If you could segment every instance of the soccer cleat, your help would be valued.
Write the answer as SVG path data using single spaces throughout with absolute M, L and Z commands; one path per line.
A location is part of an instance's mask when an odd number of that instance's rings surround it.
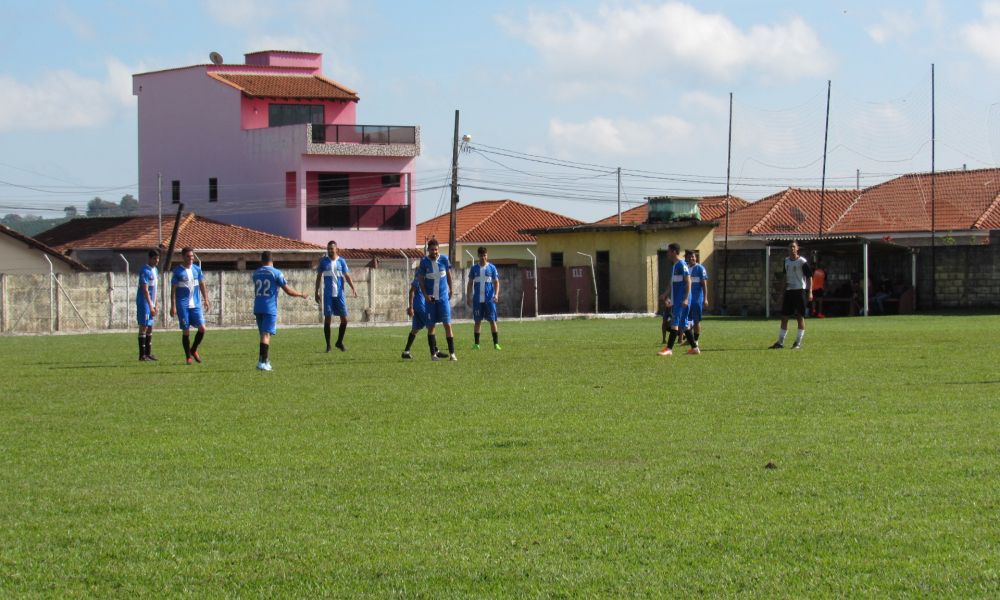
M 330 353 L 332 351 L 332 347 L 329 345 L 327 345 L 325 352 L 328 353 Z
M 478 350 L 480 349 L 480 345 L 478 344 L 474 344 L 472 348 L 470 349 L 474 350 Z
M 827 317 L 823 314 L 817 314 L 817 318 L 825 318 Z
M 192 363 L 192 358 L 188 357 L 186 360 L 186 364 L 189 365 L 193 364 Z
M 801 344 L 797 343 L 790 348 L 793 350 L 798 350 L 802 349 L 802 348 Z
M 346 352 L 346 348 L 342 342 L 339 342 L 335 344 L 335 347 L 343 352 Z
M 494 344 L 494 349 L 496 350 L 500 350 L 502 349 L 500 345 L 497 343 L 498 344 Z
M 434 361 L 438 361 L 440 360 L 436 353 L 431 355 L 431 360 Z
M 449 361 L 456 361 L 458 360 L 456 356 L 453 354 L 452 353 L 449 357 Z
M 154 355 L 149 354 L 151 355 L 147 355 L 146 358 L 149 361 L 158 361 L 158 357 L 157 359 Z
M 197 351 L 192 351 L 191 355 L 194 359 L 199 365 L 202 361 L 200 356 Z
M 698 348 L 691 348 L 684 354 L 689 355 L 700 355 L 702 351 Z
M 265 370 L 265 363 L 259 361 L 256 366 L 256 369 L 259 370 Z
M 780 342 L 776 342 L 776 343 L 769 347 L 769 349 L 784 349 L 784 345 Z
M 270 364 L 269 362 L 258 362 L 257 367 L 258 370 L 265 371 L 272 371 L 273 369 Z
M 673 354 L 672 349 L 668 348 L 664 348 L 664 349 L 657 353 L 661 356 L 670 356 Z
M 410 352 L 409 350 L 403 352 L 401 358 L 404 359 L 412 359 L 413 357 Z
M 448 358 L 449 354 L 445 352 L 441 351 L 436 351 L 436 356 L 439 358 Z
M 149 360 L 150 359 L 146 356 L 142 356 L 137 359 L 141 362 L 145 362 Z

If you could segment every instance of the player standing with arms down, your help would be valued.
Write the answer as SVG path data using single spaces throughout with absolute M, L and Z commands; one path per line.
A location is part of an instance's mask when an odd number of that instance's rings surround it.
M 338 248 L 336 242 L 331 240 L 327 246 L 327 256 L 321 259 L 318 267 L 315 288 L 315 298 L 317 303 L 321 303 L 320 290 L 320 283 L 324 283 L 322 300 L 324 319 L 324 331 L 326 342 L 326 352 L 331 352 L 331 322 L 334 315 L 341 317 L 336 347 L 342 351 L 346 351 L 343 341 L 348 323 L 346 301 L 343 286 L 345 279 L 350 286 L 355 298 L 358 295 L 345 260 L 338 256 Z
M 690 272 L 686 264 L 681 258 L 681 249 L 679 244 L 671 243 L 668 247 L 668 256 L 673 264 L 671 272 L 671 284 L 666 295 L 670 295 L 667 305 L 671 312 L 670 323 L 671 329 L 666 347 L 658 354 L 662 356 L 672 356 L 672 347 L 679 333 L 683 334 L 689 342 L 692 348 L 686 354 L 700 354 L 697 344 L 687 326 L 691 292 L 691 281 Z
M 782 349 L 787 332 L 789 318 L 793 315 L 797 316 L 798 329 L 795 342 L 791 349 L 800 349 L 805 330 L 806 305 L 812 301 L 812 271 L 806 259 L 798 254 L 799 246 L 796 241 L 791 241 L 787 247 L 789 256 L 784 260 L 784 268 L 785 288 L 782 307 L 780 327 L 778 341 L 769 349 Z
M 435 335 L 436 324 L 440 322 L 444 325 L 448 347 L 449 360 L 457 361 L 454 349 L 454 338 L 451 324 L 450 297 L 453 291 L 453 280 L 450 272 L 451 268 L 448 258 L 439 254 L 439 244 L 436 239 L 431 239 L 427 244 L 428 255 L 421 258 L 417 273 L 420 288 L 424 293 L 427 304 L 428 324 L 428 341 L 431 352 L 432 360 L 438 360 L 438 356 Z
M 192 358 L 199 363 L 203 362 L 197 351 L 204 337 L 206 329 L 201 307 L 203 302 L 206 313 L 210 308 L 201 268 L 193 263 L 195 251 L 190 247 L 182 248 L 182 264 L 173 270 L 171 296 L 171 317 L 177 317 L 179 326 L 183 333 L 182 342 L 186 358 L 186 364 L 192 364 Z M 192 325 L 198 328 L 193 345 L 190 341 L 189 334 Z
M 259 359 L 257 365 L 258 370 L 273 371 L 269 361 L 269 353 L 270 337 L 276 334 L 277 306 L 278 294 L 279 289 L 283 290 L 289 295 L 308 299 L 308 293 L 294 291 L 287 283 L 281 272 L 273 267 L 272 255 L 271 251 L 264 251 L 261 256 L 262 266 L 255 270 L 252 277 L 255 295 L 254 306 L 254 312 L 260 337 Z
M 708 276 L 707 269 L 698 262 L 698 252 L 694 250 L 685 250 L 685 261 L 689 268 L 691 280 L 691 300 L 688 319 L 692 324 L 692 334 L 695 342 L 700 342 L 701 325 L 703 310 L 709 307 L 708 293 Z
M 154 318 L 157 314 L 156 294 L 159 272 L 157 267 L 160 257 L 158 250 L 150 250 L 148 254 L 148 262 L 142 268 L 139 274 L 139 283 L 136 300 L 138 329 L 139 361 L 154 361 L 158 360 L 151 352 L 151 339 L 154 323 Z
M 402 359 L 412 359 L 413 357 L 410 350 L 418 332 L 422 329 L 433 323 L 428 314 L 426 304 L 426 300 L 420 288 L 420 283 L 418 279 L 414 279 L 409 288 L 407 313 L 412 319 L 412 328 L 409 334 L 406 346 L 402 354 Z M 436 341 L 432 350 L 432 355 L 436 355 L 439 358 L 447 358 L 448 354 L 442 352 L 438 352 Z
M 501 350 L 498 340 L 497 317 L 496 303 L 498 302 L 499 288 L 498 272 L 496 266 L 487 262 L 488 255 L 486 247 L 478 247 L 479 262 L 470 269 L 466 295 L 467 299 L 467 305 L 473 307 L 474 324 L 474 343 L 473 350 L 480 349 L 481 324 L 484 319 L 490 323 L 493 341 L 495 350 Z

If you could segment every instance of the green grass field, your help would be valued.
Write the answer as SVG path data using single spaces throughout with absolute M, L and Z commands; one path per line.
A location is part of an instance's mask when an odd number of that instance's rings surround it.
M 501 323 L 502 350 L 470 351 L 472 325 L 456 325 L 459 363 L 430 362 L 423 335 L 414 346 L 416 360 L 401 361 L 405 328 L 351 328 L 347 353 L 324 354 L 321 328 L 280 331 L 272 345 L 273 373 L 255 372 L 256 331 L 210 331 L 203 346 L 204 365 L 183 366 L 178 332 L 157 332 L 153 346 L 160 363 L 137 363 L 134 334 L 0 338 L 0 597 L 439 598 L 668 598 L 705 597 L 996 598 L 1000 592 L 1000 414 L 999 317 L 986 314 L 811 320 L 802 351 L 764 351 L 776 338 L 777 322 L 735 319 L 706 321 L 702 356 L 659 357 L 658 319 Z

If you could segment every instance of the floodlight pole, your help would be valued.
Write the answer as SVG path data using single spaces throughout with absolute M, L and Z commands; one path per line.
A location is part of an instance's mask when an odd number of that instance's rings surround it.
M 831 93 L 831 81 L 828 79 L 828 90 L 826 112 L 826 120 L 824 138 L 823 161 L 821 187 L 821 201 L 819 219 L 819 236 L 823 236 L 824 207 L 825 205 L 825 181 L 827 160 L 829 121 Z
M 618 225 L 622 224 L 621 196 L 621 169 L 620 166 L 617 170 L 617 205 L 618 213 L 617 217 Z
M 594 264 L 594 260 L 592 256 L 581 252 L 577 252 L 577 254 L 585 256 L 589 258 L 591 263 L 592 271 L 592 277 L 594 289 L 595 299 L 595 314 L 599 314 L 599 304 L 598 291 L 596 281 L 596 272 Z
M 935 106 L 935 65 L 931 64 L 931 105 L 932 117 L 931 126 L 932 130 L 931 149 L 931 255 L 932 262 L 931 277 L 931 305 L 932 309 L 936 309 L 936 219 L 936 164 L 935 160 L 936 156 L 936 124 L 935 119 L 936 115 Z
M 732 91 L 730 95 L 728 140 L 727 151 L 727 167 L 726 190 L 726 219 L 724 245 L 723 266 L 723 297 L 722 306 L 728 310 L 727 296 L 728 282 L 728 249 L 729 223 L 731 214 L 730 209 L 730 187 L 731 165 L 732 131 L 733 97 Z

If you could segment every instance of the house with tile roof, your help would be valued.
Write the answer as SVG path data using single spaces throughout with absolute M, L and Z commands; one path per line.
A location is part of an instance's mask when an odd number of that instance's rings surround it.
M 0 273 L 7 274 L 32 273 L 49 273 L 50 266 L 54 273 L 69 273 L 89 270 L 86 266 L 51 247 L 4 225 L 0 224 Z
M 138 97 L 139 203 L 143 214 L 170 213 L 172 206 L 182 202 L 189 211 L 239 226 L 321 246 L 334 238 L 342 248 L 411 248 L 415 232 L 414 211 L 415 161 L 420 152 L 420 127 L 357 124 L 359 93 L 322 75 L 322 54 L 271 50 L 246 54 L 244 64 L 204 64 L 133 75 L 133 94 Z
M 708 196 L 699 199 L 698 204 L 702 220 L 720 219 L 727 214 L 726 201 L 726 195 Z M 638 224 L 645 223 L 647 219 L 647 212 L 648 202 L 638 206 L 621 212 L 621 224 Z M 729 196 L 729 211 L 734 212 L 751 204 L 740 197 Z M 599 225 L 617 224 L 619 221 L 617 213 L 594 223 Z
M 471 203 L 461 207 L 456 212 L 456 266 L 469 266 L 475 262 L 478 248 L 483 245 L 488 249 L 490 261 L 496 264 L 519 264 L 523 266 L 531 266 L 533 258 L 527 249 L 533 249 L 538 245 L 534 236 L 520 230 L 564 226 L 581 224 L 581 221 L 511 200 L 496 200 Z M 450 223 L 450 213 L 446 213 L 417 225 L 416 246 L 422 249 L 432 237 L 440 243 L 442 254 L 448 254 L 448 247 Z
M 174 218 L 163 218 L 162 232 L 156 215 L 82 218 L 75 219 L 39 234 L 36 240 L 96 271 L 124 271 L 128 260 L 129 272 L 138 272 L 147 261 L 148 250 L 159 249 L 164 257 L 172 234 Z M 272 250 L 276 267 L 285 269 L 314 268 L 325 253 L 324 246 L 253 230 L 191 213 L 184 213 L 179 224 L 172 267 L 180 263 L 180 249 L 189 246 L 195 249 L 197 259 L 204 270 L 213 271 L 253 269 L 259 264 L 260 253 L 264 250 Z
M 768 236 L 803 237 L 818 236 L 822 219 L 824 231 L 828 232 L 831 225 L 837 221 L 857 199 L 862 194 L 860 190 L 789 188 L 745 206 L 728 215 L 723 215 L 715 232 L 716 245 L 722 245 L 728 222 L 730 248 L 763 248 L 762 239 Z

